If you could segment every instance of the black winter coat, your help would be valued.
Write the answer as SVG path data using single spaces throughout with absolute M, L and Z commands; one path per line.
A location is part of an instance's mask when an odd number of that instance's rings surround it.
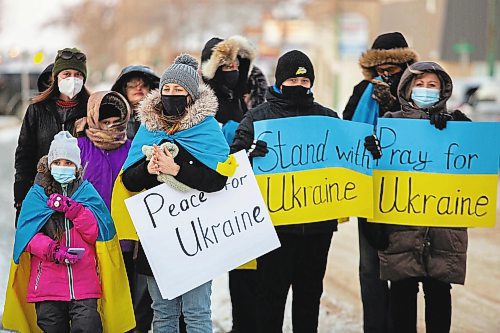
M 214 92 L 218 102 L 218 109 L 215 118 L 219 123 L 224 124 L 231 120 L 239 123 L 248 109 L 244 99 L 244 94 L 246 87 L 250 61 L 243 59 L 240 62 L 239 75 L 240 75 L 238 83 L 236 87 L 232 89 L 229 88 L 220 82 L 222 79 L 222 71 L 218 69 L 214 78 L 206 82 Z
M 273 87 L 269 87 L 267 93 L 267 102 L 264 103 L 246 113 L 237 130 L 235 136 L 231 149 L 232 153 L 243 149 L 248 150 L 251 146 L 254 139 L 254 130 L 253 123 L 261 120 L 313 115 L 320 115 L 338 118 L 337 112 L 322 106 L 314 101 L 312 95 L 306 105 L 300 106 L 282 98 L 281 94 L 274 92 Z M 327 220 L 329 221 L 279 226 L 276 227 L 277 232 L 281 232 L 299 234 L 311 234 L 329 232 L 337 230 L 337 220 Z
M 50 146 L 55 134 L 62 130 L 66 130 L 75 135 L 75 121 L 80 118 L 85 117 L 87 113 L 87 102 L 80 101 L 76 107 L 67 110 L 65 119 L 61 119 L 54 99 L 46 100 L 29 106 L 24 117 L 19 136 L 18 143 L 15 154 L 15 168 L 14 199 L 16 204 L 21 204 L 33 183 L 37 172 L 36 170 L 37 164 L 41 157 L 48 154 Z

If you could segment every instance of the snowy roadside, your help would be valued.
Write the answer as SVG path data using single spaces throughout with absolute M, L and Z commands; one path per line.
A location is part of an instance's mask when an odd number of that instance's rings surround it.
M 3 230 L 0 234 L 0 318 L 2 318 L 6 287 L 8 280 L 9 268 L 14 236 L 14 209 L 12 204 L 13 200 L 12 195 L 12 186 L 14 179 L 14 167 L 13 162 L 14 152 L 19 131 L 20 121 L 14 117 L 1 116 L 0 119 L 0 150 L 4 156 L 0 161 L 0 188 L 3 189 L 0 193 L 0 211 L 4 212 L 0 216 L 0 230 Z M 2 329 L 0 323 L 0 332 L 8 332 Z

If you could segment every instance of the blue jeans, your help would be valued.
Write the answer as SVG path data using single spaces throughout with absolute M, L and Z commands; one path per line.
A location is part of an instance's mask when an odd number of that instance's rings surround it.
M 211 281 L 197 287 L 174 299 L 170 300 L 163 299 L 157 284 L 153 276 L 148 276 L 147 280 L 149 292 L 153 301 L 152 305 L 153 313 L 153 332 L 158 333 L 179 333 L 179 317 L 182 311 L 186 325 L 187 333 L 212 333 L 211 306 Z
M 370 245 L 359 227 L 359 223 L 367 223 L 358 221 L 359 247 L 360 260 L 359 265 L 359 275 L 361 291 L 361 295 L 363 306 L 363 319 L 364 333 L 385 333 L 390 332 L 389 321 L 389 291 L 388 282 L 380 279 L 379 261 L 378 252 L 375 248 Z

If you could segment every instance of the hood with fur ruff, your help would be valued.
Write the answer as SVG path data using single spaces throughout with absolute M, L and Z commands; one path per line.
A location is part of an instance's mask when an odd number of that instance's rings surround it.
M 363 53 L 362 54 L 359 59 L 359 65 L 361 66 L 363 75 L 366 80 L 370 80 L 376 77 L 378 75 L 373 67 L 384 64 L 406 64 L 410 65 L 418 61 L 418 54 L 413 50 L 409 48 L 395 48 L 393 49 L 370 49 Z
M 200 123 L 209 116 L 215 116 L 218 108 L 218 102 L 213 90 L 204 84 L 200 84 L 199 89 L 200 96 L 196 101 L 187 107 L 187 110 L 180 120 L 180 125 L 178 130 L 184 130 L 192 127 Z M 141 102 L 138 109 L 138 118 L 145 127 L 150 131 L 166 131 L 169 129 L 169 125 L 166 121 L 161 110 L 161 96 L 159 90 L 157 89 L 150 92 Z
M 250 60 L 250 68 L 256 56 L 256 49 L 245 37 L 236 35 L 238 36 L 233 36 L 221 41 L 212 47 L 210 55 L 208 59 L 202 59 L 201 72 L 203 77 L 208 80 L 213 79 L 218 68 L 225 64 L 229 64 L 234 61 L 238 57 Z M 209 50 L 204 50 L 205 52 Z

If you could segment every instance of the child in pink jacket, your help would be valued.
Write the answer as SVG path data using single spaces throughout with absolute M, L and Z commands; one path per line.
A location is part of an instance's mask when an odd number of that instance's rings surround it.
M 25 201 L 22 206 L 27 205 L 26 210 L 34 210 L 31 215 L 27 212 L 24 216 L 31 216 L 31 221 L 27 225 L 35 225 L 31 235 L 28 229 L 26 237 L 32 237 L 23 251 L 31 253 L 31 269 L 26 301 L 35 303 L 38 326 L 45 332 L 102 332 L 102 323 L 97 307 L 97 301 L 101 296 L 101 288 L 98 274 L 95 245 L 99 230 L 96 218 L 90 209 L 82 205 L 85 197 L 96 191 L 85 190 L 90 184 L 86 183 L 82 184 L 80 152 L 76 139 L 68 132 L 63 131 L 56 134 L 51 144 L 48 156 L 42 158 L 38 165 L 38 173 L 31 191 L 31 201 Z

